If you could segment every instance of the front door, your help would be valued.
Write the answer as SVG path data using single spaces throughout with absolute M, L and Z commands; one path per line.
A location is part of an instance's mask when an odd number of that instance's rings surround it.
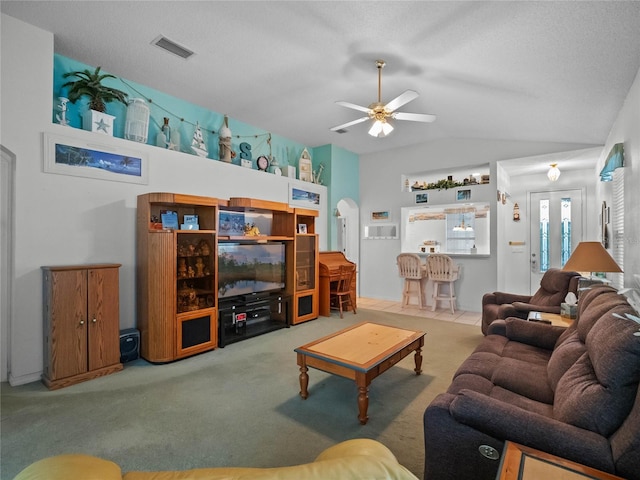
M 582 190 L 565 190 L 561 191 L 535 192 L 530 193 L 530 249 L 530 289 L 532 294 L 538 290 L 541 279 L 546 270 L 553 267 L 560 268 L 565 264 L 573 250 L 582 239 Z

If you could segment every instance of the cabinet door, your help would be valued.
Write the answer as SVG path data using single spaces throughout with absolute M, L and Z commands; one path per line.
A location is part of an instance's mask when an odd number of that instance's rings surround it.
M 88 313 L 88 367 L 90 371 L 118 363 L 120 358 L 119 335 L 119 280 L 117 268 L 88 269 L 88 293 L 87 297 Z
M 296 292 L 314 289 L 316 288 L 316 272 L 317 246 L 316 235 L 296 235 Z
M 45 327 L 46 342 L 48 351 L 48 368 L 45 368 L 45 375 L 54 380 L 85 373 L 87 368 L 87 270 L 68 270 L 64 271 L 49 272 L 46 295 L 47 320 L 50 324 Z

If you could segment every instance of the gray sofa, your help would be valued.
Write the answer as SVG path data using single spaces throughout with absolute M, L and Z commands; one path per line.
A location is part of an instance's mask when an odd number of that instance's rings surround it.
M 506 440 L 518 443 L 633 480 L 640 480 L 640 335 L 640 325 L 624 314 L 638 315 L 624 298 L 610 287 L 599 286 L 582 293 L 578 303 L 578 319 L 567 328 L 509 318 L 493 322 L 482 342 L 458 369 L 447 392 L 436 397 L 426 409 L 424 415 L 425 458 L 425 480 L 495 479 L 500 461 L 482 455 L 488 445 L 501 454 Z

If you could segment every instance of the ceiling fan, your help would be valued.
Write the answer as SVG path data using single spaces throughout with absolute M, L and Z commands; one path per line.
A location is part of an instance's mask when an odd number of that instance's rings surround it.
M 436 115 L 398 112 L 396 110 L 419 96 L 418 93 L 412 90 L 407 90 L 400 95 L 384 105 L 381 100 L 381 72 L 385 65 L 384 60 L 376 60 L 376 65 L 378 69 L 378 101 L 366 107 L 343 101 L 337 101 L 336 104 L 349 108 L 367 113 L 367 115 L 356 120 L 331 128 L 330 131 L 337 131 L 365 121 L 370 119 L 375 121 L 374 122 L 368 133 L 375 137 L 384 137 L 393 131 L 394 127 L 386 120 L 390 119 L 424 122 L 432 122 L 436 119 Z

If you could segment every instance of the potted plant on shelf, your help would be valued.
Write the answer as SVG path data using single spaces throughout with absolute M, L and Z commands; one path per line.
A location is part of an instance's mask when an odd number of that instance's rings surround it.
M 106 134 L 113 135 L 113 122 L 115 117 L 105 113 L 107 103 L 114 101 L 119 101 L 126 105 L 128 94 L 122 91 L 102 84 L 103 80 L 107 78 L 118 78 L 113 75 L 101 73 L 101 67 L 99 66 L 92 72 L 86 68 L 84 71 L 68 72 L 63 75 L 64 78 L 75 77 L 76 80 L 69 81 L 61 86 L 68 89 L 67 97 L 73 104 L 84 96 L 89 97 L 90 101 L 89 106 L 89 110 L 83 114 L 83 129 Z

